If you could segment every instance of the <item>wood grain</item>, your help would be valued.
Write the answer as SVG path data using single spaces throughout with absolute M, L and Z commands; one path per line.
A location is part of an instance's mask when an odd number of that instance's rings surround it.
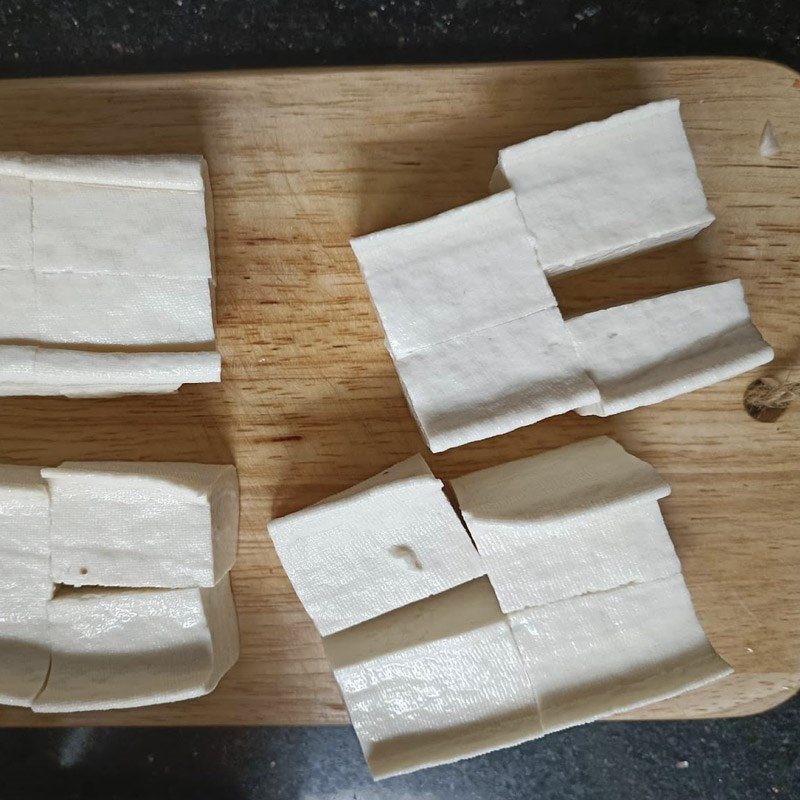
M 777 351 L 776 363 L 767 369 L 648 408 L 605 419 L 564 415 L 508 435 L 426 458 L 443 479 L 605 432 L 654 465 L 674 486 L 663 508 L 702 622 L 716 648 L 738 671 L 729 680 L 626 716 L 639 718 L 732 715 L 760 711 L 790 696 L 800 685 L 800 537 L 798 531 L 800 412 L 792 408 L 774 424 L 757 423 L 743 412 L 742 395 L 753 374 L 776 374 L 797 364 L 800 341 L 800 91 L 791 70 L 748 59 L 569 62 L 423 68 L 288 71 L 0 82 L 0 148 L 47 152 L 204 152 L 210 163 L 216 212 L 219 344 L 224 359 L 223 384 L 187 387 L 172 396 L 94 400 L 0 398 L 0 462 L 54 464 L 66 459 L 132 459 L 237 462 L 242 484 L 241 546 L 233 580 L 241 622 L 242 658 L 213 694 L 198 700 L 139 710 L 50 716 L 9 708 L 0 710 L 2 725 L 343 723 L 348 719 L 318 639 L 279 564 L 264 527 L 269 518 L 304 507 L 424 448 L 401 391 L 348 242 L 348 237 L 423 217 L 484 196 L 498 148 L 532 136 L 608 115 L 646 101 L 677 96 L 716 222 L 695 240 L 561 280 L 555 289 L 566 312 L 577 312 L 741 275 L 756 322 Z M 769 118 L 784 148 L 772 161 L 759 157 L 760 133 Z

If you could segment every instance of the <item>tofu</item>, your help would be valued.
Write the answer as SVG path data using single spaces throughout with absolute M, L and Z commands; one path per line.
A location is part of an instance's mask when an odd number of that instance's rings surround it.
M 49 574 L 49 501 L 46 487 L 36 467 L 0 465 L 0 600 L 0 703 L 18 706 L 30 706 L 44 684 L 50 661 L 46 608 L 53 589 Z
M 581 406 L 597 402 L 600 394 L 580 364 L 558 308 L 551 308 L 413 353 L 396 361 L 396 367 L 408 402 L 431 451 L 438 452 L 505 433 Z
M 578 363 L 555 300 L 537 258 L 535 244 L 522 219 L 513 192 L 507 191 L 420 222 L 360 237 L 351 241 L 380 319 L 407 401 L 431 451 L 436 452 L 503 433 L 596 400 L 598 393 Z
M 541 266 L 547 275 L 558 275 L 691 237 L 713 222 L 681 120 L 678 99 L 652 103 L 617 114 L 601 122 L 592 122 L 529 140 L 500 151 L 499 170 L 514 192 L 525 223 L 534 237 Z M 498 173 L 491 182 L 496 186 L 504 184 Z
M 211 353 L 217 364 L 213 307 L 213 215 L 206 163 L 201 156 L 33 156 L 22 153 L 0 154 L 0 215 L 3 221 L 3 240 L 0 244 L 0 351 L 8 346 L 54 347 L 58 350 L 90 348 L 138 357 L 128 363 L 147 365 L 146 353 L 185 351 Z M 61 382 L 39 375 L 0 382 L 0 396 L 25 395 L 105 396 L 174 391 L 200 371 L 204 382 L 219 380 L 219 370 L 200 357 L 185 370 L 157 380 L 144 374 L 110 384 L 84 373 Z M 37 364 L 42 351 L 36 350 L 34 360 Z
M 2 236 L 0 236 L 0 270 L 13 269 L 28 269 L 32 267 L 32 246 L 30 234 L 31 222 L 31 193 L 29 181 L 20 176 L 3 174 L 0 164 L 0 220 L 2 220 Z
M 509 626 L 486 579 L 479 579 L 397 610 L 324 639 L 324 645 L 373 777 L 379 779 L 482 754 L 538 737 L 542 732 L 535 696 Z
M 441 482 L 434 477 L 422 457 L 417 455 L 342 493 L 313 506 L 270 522 L 267 528 L 283 566 L 301 602 L 323 637 L 411 603 L 444 591 L 484 574 L 483 566 L 459 518 L 444 495 Z
M 70 712 L 124 708 L 189 699 L 209 693 L 237 660 L 239 652 L 238 627 L 229 579 L 226 575 L 216 586 L 207 588 L 161 589 L 75 590 L 57 596 L 47 605 L 52 649 L 52 664 L 47 684 L 32 706 L 36 712 Z
M 214 351 L 170 352 L 106 352 L 40 348 L 33 346 L 0 345 L 0 395 L 55 395 L 93 397 L 175 391 L 184 383 L 206 383 L 220 381 L 221 365 L 220 354 Z
M 54 273 L 36 277 L 37 309 L 39 325 L 39 344 L 68 344 L 78 349 L 84 345 L 100 345 L 122 349 L 130 347 L 162 347 L 166 349 L 177 346 L 213 347 L 215 338 L 209 283 L 205 280 L 181 280 L 168 278 L 119 276 L 92 274 Z
M 774 353 L 751 321 L 741 280 L 731 280 L 586 314 L 568 321 L 566 325 L 574 341 L 582 364 L 599 388 L 602 402 L 579 409 L 577 413 L 607 416 L 665 400 L 733 377 L 772 360 Z
M 519 212 L 512 192 L 505 192 L 447 212 L 426 220 L 367 235 L 351 241 L 386 336 L 387 347 L 395 358 L 525 316 L 557 304 L 538 262 L 533 241 Z
M 125 276 L 211 279 L 209 236 L 206 226 L 204 190 L 193 191 L 76 184 L 63 182 L 33 181 L 33 239 L 34 267 L 37 273 L 83 273 Z
M 509 618 L 513 633 L 538 699 L 544 733 L 548 733 L 656 702 L 701 686 L 730 674 L 732 669 L 711 647 L 695 615 L 689 593 L 681 575 L 677 574 L 663 579 L 575 597 L 513 613 Z
M 66 462 L 59 467 L 42 469 L 51 497 L 50 569 L 53 582 L 78 586 L 179 587 L 212 587 L 220 581 L 235 561 L 239 511 L 237 475 L 234 466 L 176 463 L 111 462 Z
M 452 481 L 461 512 L 481 556 L 504 613 L 580 595 L 661 578 L 680 572 L 680 564 L 658 507 L 658 499 L 669 494 L 669 487 L 651 466 L 629 454 L 612 439 L 602 436 L 467 475 Z

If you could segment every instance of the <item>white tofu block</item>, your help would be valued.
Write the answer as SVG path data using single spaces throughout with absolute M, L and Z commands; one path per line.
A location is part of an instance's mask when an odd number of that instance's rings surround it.
M 409 404 L 431 450 L 437 452 L 505 433 L 598 400 L 597 390 L 578 362 L 576 353 L 558 309 L 552 308 L 418 351 L 396 360 L 395 364 Z
M 206 227 L 205 197 L 202 191 L 186 191 L 34 181 L 32 185 L 33 199 L 33 242 L 34 264 L 37 272 L 105 273 L 115 275 L 211 278 L 209 239 Z
M 441 592 L 484 574 L 483 566 L 461 522 L 442 491 L 442 483 L 433 476 L 423 458 L 417 455 L 326 501 L 270 522 L 267 527 L 283 566 L 305 608 L 322 635 L 326 636 L 420 599 Z
M 215 340 L 209 282 L 204 279 L 178 279 L 155 277 L 116 276 L 96 274 L 51 273 L 36 275 L 39 340 L 41 344 L 100 345 L 111 347 L 160 347 L 164 349 L 177 345 L 202 345 L 212 347 Z
M 32 346 L 0 346 L 0 396 L 23 395 L 59 395 L 79 397 L 103 397 L 128 394 L 163 393 L 177 390 L 182 384 L 216 382 L 220 381 L 221 363 L 220 354 L 214 351 L 170 352 L 102 352 L 39 348 Z
M 0 342 L 34 343 L 38 338 L 39 332 L 39 321 L 37 311 L 35 274 L 30 270 L 0 268 Z
M 693 236 L 713 222 L 681 120 L 678 100 L 665 100 L 632 109 L 606 119 L 538 137 L 500 151 L 500 168 L 515 192 L 524 220 L 535 238 L 540 261 L 546 274 L 559 274 Z
M 651 465 L 629 453 L 614 440 L 606 436 L 597 436 L 526 458 L 512 461 L 465 475 L 451 482 L 461 507 L 473 515 L 488 513 L 499 518 L 516 519 L 557 520 L 580 515 L 588 510 L 612 510 L 630 503 L 655 501 L 669 494 L 670 488 Z
M 677 574 L 665 579 L 573 598 L 514 613 L 509 617 L 515 638 L 538 698 L 544 731 L 548 733 L 662 700 L 711 682 L 731 673 L 732 669 L 713 650 L 697 620 L 683 577 Z
M 206 161 L 201 155 L 183 154 L 125 155 L 35 155 L 23 153 L 2 153 L 0 157 L 0 174 L 24 176 L 31 180 L 166 189 L 170 190 L 203 191 Z
M 49 575 L 49 500 L 46 487 L 39 474 L 38 468 L 0 465 L 0 703 L 21 706 L 29 706 L 44 684 L 50 661 L 46 613 L 47 603 L 52 593 L 52 584 Z
M 660 578 L 680 572 L 680 565 L 656 501 L 669 493 L 669 487 L 651 466 L 633 456 L 608 437 L 599 437 L 480 471 L 452 481 L 462 515 L 475 542 L 503 610 L 509 612 L 578 595 Z
M 31 213 L 31 198 L 30 183 L 23 178 L 9 175 L 4 175 L 0 172 L 0 249 L 0 270 L 9 269 L 30 268 L 32 264 Z
M 51 575 L 54 582 L 78 586 L 89 585 L 143 587 L 214 586 L 235 562 L 239 508 L 238 483 L 235 467 L 203 464 L 118 462 L 66 462 L 57 468 L 43 468 L 42 475 L 47 480 L 51 501 Z
M 556 302 L 537 260 L 533 239 L 526 228 L 512 192 L 505 192 L 441 214 L 430 219 L 364 236 L 351 241 L 385 332 L 388 348 L 395 357 L 524 316 L 530 313 L 555 306 Z
M 481 579 L 400 609 L 325 639 L 325 648 L 373 776 L 379 779 L 482 754 L 541 736 L 541 728 L 535 697 L 507 621 L 500 611 L 488 581 Z
M 606 416 L 662 401 L 727 379 L 770 361 L 774 354 L 751 321 L 741 281 L 732 280 L 586 314 L 568 321 L 567 327 L 574 340 L 583 365 L 600 389 L 601 403 L 579 409 L 579 413 Z
M 182 700 L 208 694 L 239 657 L 237 617 L 227 575 L 214 588 L 69 591 L 48 603 L 49 628 L 52 647 L 52 664 L 47 684 L 32 706 L 36 712 L 70 712 L 132 707 Z

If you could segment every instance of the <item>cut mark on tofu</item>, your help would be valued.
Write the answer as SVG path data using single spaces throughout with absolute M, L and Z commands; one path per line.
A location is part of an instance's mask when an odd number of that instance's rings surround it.
M 423 566 L 414 549 L 410 546 L 406 544 L 399 544 L 390 548 L 391 555 L 399 559 L 403 560 L 408 568 L 416 570 L 422 570 Z

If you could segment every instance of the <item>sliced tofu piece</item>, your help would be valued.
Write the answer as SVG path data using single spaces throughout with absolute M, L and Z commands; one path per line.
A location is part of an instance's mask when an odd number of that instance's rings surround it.
M 505 192 L 444 213 L 421 222 L 405 225 L 358 238 L 351 241 L 385 332 L 388 350 L 396 357 L 503 323 L 555 306 L 556 302 L 537 260 L 533 239 L 525 226 L 512 192 Z
M 442 491 L 442 483 L 433 476 L 423 458 L 417 455 L 326 501 L 270 522 L 267 527 L 283 566 L 302 603 L 322 635 L 328 635 L 433 594 L 437 594 L 485 573 L 482 564 L 461 522 Z
M 0 703 L 28 707 L 44 685 L 50 662 L 46 608 L 53 589 L 49 574 L 49 500 L 46 485 L 40 476 L 38 468 L 0 465 Z
M 234 564 L 238 531 L 238 484 L 235 467 L 201 464 L 122 462 L 66 462 L 59 467 L 42 469 L 51 496 L 51 574 L 54 582 L 77 586 L 182 587 L 215 585 Z
M 211 279 L 209 238 L 206 226 L 205 198 L 203 191 L 191 191 L 89 185 L 60 182 L 34 181 L 32 185 L 33 203 L 33 242 L 34 264 L 36 272 L 101 273 L 113 275 L 152 276 Z
M 580 596 L 514 613 L 509 617 L 512 630 L 538 699 L 544 731 L 548 733 L 662 700 L 701 686 L 730 674 L 733 670 L 716 653 L 708 641 L 695 615 L 690 596 L 682 576 L 678 574 L 661 580 Z
M 0 268 L 0 341 L 4 344 L 34 344 L 39 338 L 39 323 L 36 299 L 36 281 L 34 272 L 29 269 L 10 269 Z
M 33 705 L 34 712 L 70 712 L 133 707 L 188 699 L 209 693 L 238 659 L 239 649 L 238 624 L 228 575 L 212 588 L 95 590 L 68 590 L 48 603 L 49 628 L 52 647 L 52 664 L 46 686 Z
M 324 645 L 373 776 L 379 779 L 482 754 L 538 737 L 542 733 L 535 696 L 507 622 L 500 610 L 488 581 L 480 579 L 405 607 L 324 639 Z
M 772 360 L 774 353 L 751 321 L 741 281 L 737 279 L 661 296 L 586 314 L 568 321 L 567 327 L 574 340 L 582 363 L 600 390 L 601 402 L 579 409 L 579 413 L 607 416 L 665 400 L 727 379 Z
M 215 340 L 210 289 L 208 280 L 70 273 L 36 274 L 37 308 L 40 344 L 99 345 L 110 347 L 159 347 L 166 349 L 189 345 L 212 347 Z
M 202 155 L 196 154 L 106 155 L 53 154 L 37 155 L 18 153 L 5 155 L 0 161 L 0 174 L 6 171 L 11 174 L 24 175 L 31 180 L 105 186 L 116 186 L 200 192 L 204 191 L 206 163 Z
M 0 395 L 55 395 L 93 397 L 175 391 L 184 383 L 206 383 L 220 381 L 221 365 L 220 354 L 214 351 L 170 352 L 101 352 L 40 348 L 32 346 L 0 345 Z
M 396 360 L 396 367 L 409 405 L 431 450 L 437 452 L 505 433 L 581 406 L 597 402 L 600 395 L 580 364 L 558 308 L 551 308 L 471 334 L 416 351 Z
M 660 578 L 680 572 L 680 565 L 656 501 L 669 493 L 669 486 L 650 465 L 631 455 L 610 438 L 602 436 L 473 473 L 452 481 L 462 515 L 481 555 L 503 611 L 509 612 L 578 595 Z
M 30 182 L 22 177 L 3 173 L 0 164 L 0 219 L 2 223 L 2 236 L 0 236 L 0 270 L 13 269 L 30 269 L 32 265 L 31 212 L 31 197 Z M 4 311 L 6 304 L 5 299 L 3 299 Z
M 617 114 L 601 122 L 592 122 L 538 137 L 500 151 L 500 169 L 514 191 L 525 222 L 535 238 L 539 258 L 546 274 L 557 275 L 693 236 L 713 222 L 681 120 L 678 100 L 668 100 L 649 104 Z M 498 175 L 492 184 L 502 184 Z

